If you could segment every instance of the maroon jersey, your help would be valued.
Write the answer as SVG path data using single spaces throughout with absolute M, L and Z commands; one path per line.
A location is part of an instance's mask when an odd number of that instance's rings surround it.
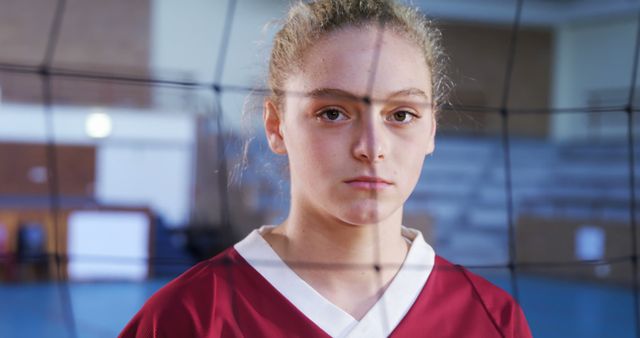
M 507 337 L 530 338 L 531 334 L 522 311 L 509 294 L 480 277 L 435 255 L 432 249 L 424 240 L 419 232 L 408 228 L 403 228 L 403 235 L 413 241 L 402 266 L 380 299 L 361 320 L 357 320 L 322 296 L 294 273 L 277 255 L 262 237 L 257 229 L 242 241 L 215 257 L 200 263 L 169 283 L 152 296 L 121 332 L 120 337 L 367 337 L 465 337 L 474 338 Z

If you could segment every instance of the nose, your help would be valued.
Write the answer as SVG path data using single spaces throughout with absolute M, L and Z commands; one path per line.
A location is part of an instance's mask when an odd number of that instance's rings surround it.
M 352 151 L 353 157 L 360 161 L 372 162 L 378 162 L 384 160 L 387 150 L 387 143 L 383 122 L 376 117 L 371 116 L 370 118 L 363 118 L 357 126 L 357 131 L 354 133 L 355 137 Z

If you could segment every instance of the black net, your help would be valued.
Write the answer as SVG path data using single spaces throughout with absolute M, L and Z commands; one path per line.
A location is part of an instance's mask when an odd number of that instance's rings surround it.
M 460 156 L 460 167 L 452 168 L 426 164 L 425 175 L 433 178 L 434 191 L 421 191 L 419 186 L 407 205 L 407 211 L 435 208 L 429 201 L 455 200 L 464 209 L 482 208 L 475 215 L 472 211 L 465 217 L 492 218 L 479 233 L 498 233 L 497 240 L 486 245 L 503 246 L 502 253 L 493 257 L 481 248 L 472 254 L 486 258 L 461 262 L 473 271 L 505 273 L 509 278 L 497 282 L 519 301 L 524 297 L 524 306 L 545 306 L 526 296 L 538 291 L 529 281 L 520 282 L 520 274 L 571 275 L 588 279 L 601 272 L 623 284 L 633 286 L 633 303 L 620 305 L 630 312 L 636 328 L 635 336 L 640 338 L 637 224 L 635 163 L 636 145 L 634 126 L 638 124 L 635 92 L 640 42 L 640 28 L 635 38 L 631 65 L 629 85 L 621 99 L 611 99 L 612 93 L 596 92 L 588 106 L 575 107 L 559 105 L 535 106 L 541 99 L 527 100 L 527 94 L 526 79 L 534 75 L 518 63 L 523 53 L 536 53 L 530 48 L 541 37 L 528 31 L 521 34 L 521 20 L 526 13 L 526 2 L 519 0 L 513 3 L 513 19 L 507 35 L 486 48 L 499 48 L 504 55 L 500 63 L 504 74 L 493 83 L 483 83 L 482 73 L 476 74 L 477 86 L 501 84 L 500 96 L 474 99 L 474 92 L 464 93 L 469 102 L 455 102 L 444 107 L 444 127 L 454 128 L 458 125 L 478 126 L 483 121 L 499 121 L 497 130 L 473 140 L 478 148 L 460 150 L 456 140 L 447 143 L 434 157 Z M 249 85 L 226 72 L 238 27 L 251 21 L 251 1 L 228 0 L 223 21 L 206 28 L 216 31 L 215 64 L 211 65 L 212 79 L 182 77 L 179 73 L 157 76 L 142 71 L 135 59 L 120 60 L 116 54 L 110 56 L 115 63 L 122 63 L 120 69 L 130 67 L 133 71 L 119 74 L 83 66 L 88 60 L 56 62 L 58 53 L 66 53 L 60 46 L 69 43 L 64 33 L 83 20 L 79 2 L 59 0 L 46 5 L 28 22 L 30 29 L 48 33 L 47 39 L 28 42 L 36 53 L 1 52 L 3 59 L 11 62 L 0 63 L 2 80 L 21 84 L 19 92 L 27 97 L 27 101 L 40 103 L 45 108 L 38 118 L 47 140 L 45 149 L 47 204 L 53 221 L 53 252 L 42 253 L 54 263 L 61 312 L 68 337 L 79 337 L 77 317 L 66 277 L 65 264 L 74 257 L 63 253 L 58 221 L 70 201 L 62 185 L 65 169 L 56 139 L 56 104 L 92 105 L 105 100 L 113 105 L 131 108 L 163 105 L 151 99 L 151 88 L 169 103 L 169 111 L 203 111 L 198 123 L 211 132 L 216 150 L 207 155 L 217 168 L 218 174 L 200 178 L 216 187 L 209 200 L 218 203 L 213 215 L 190 215 L 194 219 L 211 217 L 219 220 L 219 231 L 230 233 L 236 231 L 228 186 L 238 177 L 231 175 L 242 151 L 265 152 L 264 148 L 242 148 L 242 140 L 234 140 L 226 125 L 238 122 L 225 120 L 224 110 L 241 108 L 230 103 L 248 95 L 263 97 L 270 94 L 266 87 Z M 535 120 L 578 114 L 602 128 L 601 136 L 611 132 L 602 121 L 617 121 L 625 126 L 624 140 L 613 144 L 599 143 L 584 149 L 579 146 L 550 148 L 536 139 L 513 142 L 513 129 L 521 130 Z M 587 212 L 586 219 L 615 219 L 620 230 L 615 250 L 608 250 L 601 258 L 576 260 L 571 248 L 565 246 L 574 239 L 552 221 L 525 215 L 571 215 Z M 458 198 L 451 186 L 438 187 L 438 179 L 447 175 L 487 188 L 465 200 Z M 615 173 L 585 185 L 579 163 L 602 162 L 603 158 L 614 164 L 600 168 Z M 313 269 L 383 269 L 384 265 L 362 266 L 344 264 L 330 265 L 295 261 L 296 266 Z M 558 182 L 547 182 L 546 195 L 535 194 L 541 188 L 533 182 L 530 172 L 553 171 Z M 155 267 L 191 265 L 191 260 L 153 255 L 145 261 Z M 91 261 L 107 261 L 117 264 L 137 263 L 137 258 L 99 256 L 85 258 Z M 270 199 L 251 202 L 276 208 L 287 204 L 285 193 L 280 200 L 269 191 Z M 574 166 L 551 166 L 546 163 L 560 156 L 575 161 Z M 586 196 L 590 193 L 606 190 L 612 197 L 599 202 L 601 195 Z M 475 239 L 473 231 L 454 239 L 464 245 L 465 238 Z M 18 253 L 9 251 L 1 258 L 7 262 Z M 368 92 L 372 91 L 376 76 L 371 75 Z M 564 228 L 578 229 L 581 225 L 563 224 Z M 28 3 L 21 7 L 12 10 L 24 10 L 36 4 Z M 359 99 L 371 104 L 372 98 L 368 95 Z M 522 40 L 532 41 L 521 51 Z M 549 237 L 557 238 L 558 244 L 549 244 Z M 584 200 L 575 200 L 582 190 L 585 196 Z M 91 94 L 107 91 L 110 97 Z M 550 249 L 541 253 L 539 249 L 545 245 Z M 525 104 L 519 106 L 512 103 L 514 99 Z M 250 178 L 244 185 L 253 186 Z M 28 24 L 16 21 L 16 26 Z M 83 95 L 70 95 L 78 91 Z

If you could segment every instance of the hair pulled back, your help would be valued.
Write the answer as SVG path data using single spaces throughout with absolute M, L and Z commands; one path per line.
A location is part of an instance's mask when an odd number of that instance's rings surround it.
M 292 5 L 283 23 L 283 27 L 275 36 L 269 64 L 268 84 L 271 91 L 271 99 L 278 107 L 282 104 L 284 97 L 284 84 L 288 75 L 300 69 L 304 54 L 311 44 L 323 36 L 344 27 L 353 26 L 360 27 L 368 25 L 380 25 L 392 30 L 414 41 L 422 51 L 427 65 L 431 72 L 433 105 L 437 114 L 445 100 L 449 88 L 447 78 L 445 74 L 445 56 L 441 44 L 441 32 L 433 26 L 432 22 L 416 9 L 398 3 L 392 0 L 317 0 L 310 2 L 299 1 Z

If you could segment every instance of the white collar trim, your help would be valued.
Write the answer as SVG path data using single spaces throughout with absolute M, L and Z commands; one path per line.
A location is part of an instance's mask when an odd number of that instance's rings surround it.
M 253 231 L 244 239 L 234 246 L 235 250 L 258 272 L 275 288 L 308 318 L 328 334 L 333 337 L 347 337 L 351 338 L 370 337 L 386 337 L 395 329 L 413 305 L 428 279 L 435 262 L 435 254 L 431 246 L 425 242 L 422 235 L 418 230 L 402 227 L 402 235 L 412 240 L 409 251 L 400 269 L 382 296 L 359 322 L 346 312 L 325 298 L 308 284 L 287 266 L 260 234 L 260 231 L 271 226 L 264 226 L 259 229 Z

